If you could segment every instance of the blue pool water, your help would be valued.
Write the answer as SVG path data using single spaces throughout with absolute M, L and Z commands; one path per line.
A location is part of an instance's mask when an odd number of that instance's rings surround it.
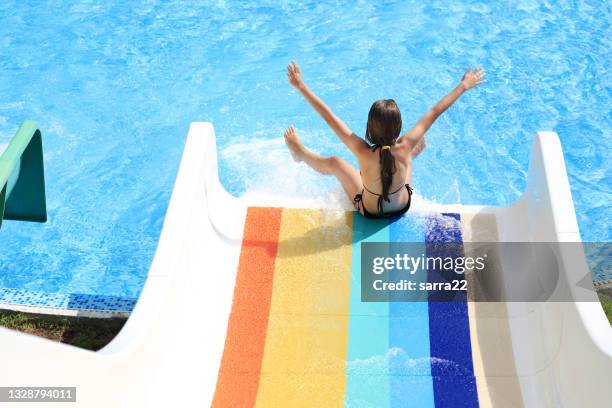
M 402 109 L 406 128 L 456 84 L 467 67 L 481 62 L 488 71 L 488 84 L 467 94 L 435 124 L 428 135 L 429 146 L 416 163 L 413 186 L 424 199 L 442 203 L 509 204 L 524 190 L 530 147 L 536 129 L 555 129 L 562 141 L 583 240 L 610 241 L 611 139 L 611 7 L 602 1 L 560 2 L 517 1 L 510 5 L 471 1 L 450 5 L 443 1 L 338 2 L 322 4 L 314 1 L 256 2 L 114 1 L 4 1 L 0 3 L 0 143 L 8 141 L 24 118 L 36 119 L 43 129 L 49 217 L 47 224 L 5 222 L 0 233 L 0 287 L 52 292 L 136 296 L 140 291 L 154 253 L 190 121 L 211 120 L 217 131 L 222 183 L 232 194 L 282 192 L 286 195 L 340 197 L 337 184 L 293 163 L 280 140 L 283 128 L 295 123 L 306 144 L 325 154 L 336 154 L 353 161 L 343 146 L 286 82 L 284 68 L 291 57 L 300 62 L 306 81 L 358 134 L 362 134 L 369 106 L 374 99 L 393 97 Z

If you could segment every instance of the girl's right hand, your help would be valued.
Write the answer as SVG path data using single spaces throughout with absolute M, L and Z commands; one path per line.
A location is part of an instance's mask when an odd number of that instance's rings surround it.
M 483 83 L 483 79 L 486 73 L 479 64 L 473 71 L 470 67 L 464 75 L 461 81 L 461 84 L 465 90 L 471 89 Z
M 300 69 L 295 61 L 291 61 L 291 62 L 287 67 L 287 76 L 289 81 L 291 85 L 298 89 L 304 88 L 304 82 L 301 75 Z

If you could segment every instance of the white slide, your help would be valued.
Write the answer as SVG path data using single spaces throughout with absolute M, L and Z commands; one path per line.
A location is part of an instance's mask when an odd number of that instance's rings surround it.
M 241 252 L 248 206 L 280 206 L 282 202 L 248 203 L 227 193 L 219 183 L 214 129 L 211 123 L 197 122 L 191 125 L 156 252 L 140 297 L 125 326 L 114 340 L 100 351 L 92 352 L 0 327 L 0 386 L 76 387 L 77 407 L 209 407 L 219 387 L 217 380 L 222 362 Z M 610 407 L 609 389 L 612 384 L 612 331 L 593 289 L 577 285 L 589 272 L 583 252 L 560 253 L 558 258 L 560 275 L 555 289 L 582 301 L 479 304 L 469 304 L 472 361 L 479 406 L 572 407 Z M 428 211 L 460 213 L 463 220 L 492 218 L 496 224 L 496 240 L 508 242 L 581 242 L 559 137 L 554 132 L 537 132 L 532 150 L 526 191 L 516 203 L 507 207 L 451 205 L 431 207 Z M 493 281 L 500 289 L 508 293 L 531 290 L 531 284 L 547 280 L 545 276 L 525 276 L 519 264 L 501 254 L 502 269 Z M 476 221 L 471 231 L 464 230 L 464 240 L 478 240 L 481 232 Z M 257 396 L 258 406 L 269 406 Z M 14 403 L 21 408 L 29 403 Z M 65 402 L 56 406 L 71 406 Z

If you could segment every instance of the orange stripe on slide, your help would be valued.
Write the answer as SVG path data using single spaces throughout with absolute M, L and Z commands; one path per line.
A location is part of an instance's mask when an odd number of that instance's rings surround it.
M 217 407 L 250 407 L 255 405 L 264 350 L 272 292 L 273 279 L 278 243 L 282 208 L 248 208 L 232 305 L 223 355 L 212 406 Z

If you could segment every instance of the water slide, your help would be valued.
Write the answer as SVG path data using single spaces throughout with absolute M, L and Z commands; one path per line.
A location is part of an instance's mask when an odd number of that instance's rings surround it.
M 45 222 L 47 218 L 46 209 L 42 141 L 40 130 L 35 121 L 24 121 L 9 144 L 0 144 L 0 227 L 3 219 L 27 221 Z
M 590 283 L 577 285 L 589 272 L 582 251 L 557 253 L 558 280 L 551 280 L 546 272 L 526 274 L 515 253 L 500 253 L 499 264 L 483 283 L 490 290 L 510 294 L 548 285 L 576 301 L 534 302 L 362 302 L 360 268 L 362 242 L 418 242 L 426 250 L 435 242 L 581 242 L 559 139 L 553 132 L 537 132 L 532 150 L 526 191 L 516 203 L 507 207 L 450 205 L 419 206 L 398 221 L 371 221 L 345 209 L 312 207 L 272 198 L 255 202 L 229 195 L 219 183 L 214 130 L 210 123 L 192 123 L 156 252 L 141 295 L 125 327 L 113 341 L 97 353 L 0 328 L 0 386 L 76 386 L 78 407 L 194 407 L 198 406 L 241 407 L 349 406 L 354 407 L 406 406 L 411 407 L 607 407 L 612 365 L 612 331 Z M 467 291 L 477 288 L 472 281 Z

